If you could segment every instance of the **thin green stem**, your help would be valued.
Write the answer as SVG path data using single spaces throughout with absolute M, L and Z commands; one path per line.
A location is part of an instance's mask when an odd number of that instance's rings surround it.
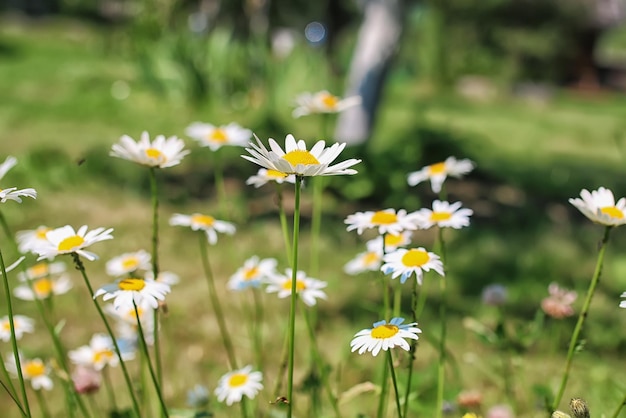
M 87 395 L 88 403 L 89 403 L 92 415 L 89 416 L 101 417 L 102 415 L 102 409 L 99 407 L 95 398 L 95 394 L 89 394 Z
M 291 244 L 289 238 L 289 228 L 287 222 L 286 216 L 283 203 L 282 184 L 276 184 L 277 198 L 277 202 L 279 210 L 279 217 L 284 240 L 286 249 L 287 261 L 290 266 L 292 265 L 291 258 Z
M 285 335 L 281 357 L 281 361 L 279 366 L 279 370 L 277 374 L 277 378 L 273 393 L 276 398 L 281 397 L 280 393 L 282 389 L 283 377 L 287 369 L 288 365 L 288 357 L 289 337 L 289 333 L 287 328 Z
M 242 418 L 247 418 L 249 417 L 248 404 L 247 400 L 245 396 L 243 396 L 240 403 L 241 405 L 241 410 Z
M 104 367 L 102 371 L 105 389 L 106 390 L 110 405 L 114 411 L 118 411 L 117 404 L 115 396 L 113 384 L 112 384 L 108 367 Z
M 213 152 L 214 172 L 215 187 L 216 189 L 219 202 L 218 205 L 219 205 L 220 217 L 223 219 L 228 219 L 227 215 L 228 213 L 228 199 L 227 197 L 224 179 L 223 170 L 221 159 L 218 154 L 220 150 L 216 150 L 218 151 Z
M 1 379 L 0 382 L 0 386 L 2 386 L 14 402 L 19 409 L 23 416 L 26 416 L 26 413 L 22 406 L 20 402 L 17 398 L 15 394 L 11 392 L 11 391 Z M 1 361 L 0 362 L 4 364 L 4 363 L 5 362 Z
M 295 185 L 295 199 L 293 219 L 293 223 L 292 260 L 292 272 L 289 323 L 289 330 L 288 385 L 288 391 L 287 398 L 289 402 L 287 413 L 287 418 L 291 418 L 292 416 L 294 402 L 293 395 L 293 383 L 295 359 L 295 321 L 297 296 L 297 280 L 298 258 L 300 211 L 301 187 L 303 179 L 302 176 L 297 175 Z
M 567 355 L 566 363 L 559 389 L 552 405 L 552 412 L 557 409 L 562 398 L 568 381 L 573 357 L 577 347 L 580 333 L 582 329 L 589 310 L 592 299 L 601 274 L 605 252 L 612 226 L 606 226 L 603 238 L 602 239 L 595 268 L 587 293 L 586 297 L 571 338 Z
M 233 370 L 237 369 L 237 365 L 234 348 L 228 331 L 219 299 L 217 295 L 217 291 L 215 286 L 213 274 L 210 264 L 208 255 L 207 240 L 206 235 L 201 231 L 198 233 L 201 256 L 205 276 L 209 290 L 209 294 L 220 331 L 221 337 L 228 356 L 230 366 Z
M 253 337 L 253 341 L 257 365 L 256 366 L 259 371 L 262 367 L 263 361 L 262 336 L 262 330 L 264 319 L 264 311 L 263 306 L 259 292 L 259 289 L 254 288 L 252 290 L 254 309 Z
M 141 326 L 140 316 L 135 302 L 133 299 L 133 305 L 137 319 L 138 330 L 140 342 L 140 344 L 146 358 L 150 375 L 154 385 L 161 408 L 161 412 L 164 417 L 168 418 L 169 416 L 167 411 L 167 407 L 165 403 L 160 385 L 151 361 L 149 352 L 145 338 L 142 325 Z
M 15 400 L 20 408 L 23 412 L 24 415 L 25 413 L 21 404 L 17 398 L 19 397 L 14 386 L 11 378 L 6 368 L 5 362 L 0 359 L 0 369 L 2 370 L 3 374 L 6 379 L 8 383 L 7 391 L 11 397 Z
M 619 415 L 621 411 L 626 405 L 626 393 L 625 393 L 620 404 L 617 407 L 611 418 L 618 418 Z
M 446 278 L 445 275 L 440 278 L 440 290 L 441 294 L 440 309 L 440 318 L 441 324 L 439 353 L 438 372 L 437 397 L 437 406 L 436 417 L 441 418 L 443 413 L 443 403 L 445 380 L 445 373 L 446 351 L 445 345 L 446 341 L 447 326 L 446 317 L 447 311 L 446 288 Z M 445 269 L 445 245 L 443 237 L 443 232 L 442 228 L 438 228 L 438 242 L 440 250 L 440 257 Z
M 42 390 L 35 390 L 36 397 L 40 406 L 41 414 L 42 412 L 42 417 L 46 418 L 50 418 L 51 416 L 47 403 L 43 395 Z
M 11 337 L 11 343 L 16 366 L 17 373 L 20 384 L 23 406 L 26 413 L 26 416 L 31 417 L 31 412 L 26 390 L 21 364 L 15 331 L 14 315 L 12 306 L 11 295 L 6 268 L 5 265 L 1 249 L 0 251 L 0 265 L 7 305 Z
M 402 410 L 400 402 L 400 397 L 397 385 L 397 381 L 391 352 L 391 349 L 386 350 L 388 362 L 388 366 L 391 374 L 392 382 L 394 388 L 395 394 L 395 398 L 398 416 L 398 418 L 403 418 Z
M 158 247 L 159 243 L 158 210 L 159 206 L 158 193 L 158 186 L 155 167 L 151 167 L 149 171 L 150 175 L 152 214 L 152 254 L 151 254 L 153 278 L 157 281 L 159 273 L 159 262 Z M 157 378 L 160 384 L 162 381 L 162 366 L 158 323 L 159 315 L 159 310 L 155 309 L 153 313 L 154 318 L 153 341 L 155 362 Z
M 408 370 L 404 401 L 403 408 L 403 416 L 407 416 L 408 410 L 409 398 L 411 390 L 412 379 L 413 375 L 413 367 L 415 359 L 415 354 L 417 346 L 417 342 L 415 340 L 411 340 L 410 345 Z M 412 299 L 411 308 L 412 318 L 412 322 L 416 323 L 418 316 L 418 300 L 420 299 L 418 296 L 418 281 L 414 279 L 412 287 Z
M 94 292 L 81 259 L 77 253 L 72 253 L 73 260 L 77 269 L 80 271 L 98 313 L 111 339 L 115 349 L 131 399 L 136 417 L 142 417 L 139 406 L 130 376 L 118 345 L 117 341 L 110 325 L 102 309 L 98 303 L 94 298 Z
M 319 245 L 321 229 L 321 224 L 323 201 L 323 193 L 325 186 L 325 177 L 316 177 L 312 179 L 313 187 L 313 201 L 311 227 L 311 250 L 309 271 L 312 277 L 317 277 L 319 272 Z
M 379 402 L 377 412 L 377 418 L 383 418 L 387 406 L 388 390 L 388 379 L 389 371 L 387 362 L 383 362 L 383 367 L 381 385 L 381 394 L 379 398 Z M 385 321 L 389 320 L 390 308 L 390 295 L 388 279 L 384 274 L 381 281 L 383 289 L 383 309 L 382 316 Z M 386 253 L 386 248 L 385 243 L 386 233 L 382 235 L 382 250 L 383 258 Z
M 334 395 L 328 378 L 328 374 L 317 345 L 314 327 L 310 316 L 310 311 L 305 311 L 304 316 L 312 348 L 313 357 L 319 371 L 322 382 L 337 418 L 341 418 L 341 415 L 338 404 L 337 399 Z

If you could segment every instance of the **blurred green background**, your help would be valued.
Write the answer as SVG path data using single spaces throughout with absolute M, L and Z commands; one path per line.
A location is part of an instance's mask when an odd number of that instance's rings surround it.
M 367 10 L 373 2 L 395 11 L 401 34 L 375 96 L 374 124 L 369 135 L 342 154 L 363 159 L 357 176 L 329 180 L 324 199 L 321 279 L 329 281 L 329 301 L 320 307 L 321 333 L 331 342 L 322 346 L 331 365 L 343 364 L 343 390 L 362 380 L 376 380 L 364 371 L 368 363 L 349 354 L 347 345 L 353 333 L 374 321 L 379 299 L 374 288 L 342 273 L 342 266 L 363 248 L 357 237 L 344 231 L 343 218 L 354 211 L 392 207 L 415 210 L 435 199 L 426 183 L 409 189 L 406 174 L 451 155 L 476 161 L 476 170 L 464 180 L 448 182 L 449 200 L 460 200 L 475 212 L 471 228 L 449 234 L 452 351 L 464 375 L 447 387 L 449 400 L 468 387 L 484 392 L 486 405 L 503 402 L 501 384 L 469 355 L 492 353 L 461 325 L 464 317 L 494 318 L 492 310 L 479 304 L 483 287 L 496 282 L 508 287 L 507 311 L 519 324 L 532 320 L 551 281 L 579 291 L 579 307 L 593 269 L 601 231 L 566 202 L 585 188 L 609 187 L 619 197 L 626 194 L 626 33 L 624 5 L 616 0 L 608 13 L 599 2 L 484 0 L 409 1 L 195 0 L 5 0 L 0 18 L 0 158 L 14 154 L 20 162 L 5 179 L 12 186 L 37 188 L 38 201 L 2 205 L 15 230 L 66 224 L 115 227 L 115 244 L 101 245 L 101 260 L 92 265 L 95 283 L 106 283 L 102 265 L 109 257 L 149 246 L 149 188 L 147 171 L 107 155 L 122 133 L 137 139 L 142 131 L 184 137 L 185 126 L 197 120 L 220 125 L 236 121 L 264 139 L 293 133 L 297 138 L 338 140 L 321 117 L 291 118 L 294 99 L 300 92 L 326 89 L 340 95 L 349 90 L 348 76 Z M 170 213 L 210 212 L 217 208 L 211 151 L 186 140 L 192 152 L 180 166 L 160 172 L 164 267 L 184 277 L 172 295 L 164 332 L 178 344 L 167 349 L 172 370 L 186 369 L 190 375 L 172 376 L 165 389 L 172 403 L 184 404 L 184 395 L 193 380 L 210 385 L 224 372 L 207 336 L 214 329 L 193 239 L 166 225 Z M 586 396 L 595 412 L 610 413 L 626 389 L 626 381 L 619 375 L 626 352 L 626 312 L 617 309 L 620 294 L 626 290 L 626 238 L 620 228 L 612 235 L 603 275 L 584 334 L 586 348 L 566 396 Z M 225 149 L 221 154 L 238 234 L 215 247 L 216 269 L 223 282 L 251 255 L 283 257 L 272 188 L 252 190 L 244 181 L 258 169 L 239 157 L 242 149 Z M 519 416 L 540 416 L 534 384 L 556 387 L 574 318 L 550 325 L 559 330 L 531 347 L 519 361 Z M 81 288 L 73 304 L 61 304 L 59 314 L 71 318 L 64 338 L 68 347 L 83 344 L 98 325 L 81 325 L 78 314 L 96 317 Z M 427 401 L 415 407 L 417 414 L 433 406 L 434 351 L 426 345 L 420 363 L 425 372 L 417 383 Z M 437 293 L 434 285 L 423 323 L 437 329 Z M 307 254 L 311 196 L 305 196 L 303 253 Z M 432 246 L 433 235 L 423 232 L 414 241 Z M 368 409 L 357 403 L 346 406 L 353 416 Z M 32 341 L 34 354 L 46 350 L 45 341 Z M 281 347 L 278 336 L 268 352 Z M 278 308 L 269 316 L 281 320 Z

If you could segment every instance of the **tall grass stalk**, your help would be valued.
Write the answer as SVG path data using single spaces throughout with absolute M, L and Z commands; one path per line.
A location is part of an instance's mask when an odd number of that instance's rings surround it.
M 199 239 L 200 254 L 211 301 L 221 334 L 223 344 L 227 353 L 229 364 L 232 370 L 237 369 L 237 363 L 234 348 L 226 324 L 222 308 L 219 299 L 217 295 L 217 291 L 215 286 L 213 272 L 209 260 L 206 234 L 202 231 L 198 231 L 197 235 Z
M 80 272 L 87 287 L 92 300 L 101 319 L 104 324 L 111 339 L 120 364 L 130 397 L 135 415 L 139 418 L 142 417 L 141 411 L 137 399 L 136 394 L 125 363 L 122 357 L 121 351 L 111 327 L 104 313 L 97 300 L 94 299 L 94 292 L 90 282 L 83 263 L 78 254 L 74 252 L 71 254 L 76 267 Z
M 50 418 L 51 416 L 47 403 L 41 389 L 37 390 L 34 390 L 37 399 L 39 404 L 41 413 L 43 418 Z
M 400 401 L 400 397 L 398 389 L 396 376 L 392 358 L 391 349 L 386 350 L 388 365 L 390 372 L 394 389 L 396 405 L 397 409 L 398 418 L 402 418 L 403 417 L 401 405 Z
M 152 247 L 151 256 L 153 276 L 154 280 L 158 280 L 159 270 L 159 262 L 158 247 L 159 243 L 158 212 L 159 205 L 158 194 L 158 185 L 156 177 L 156 167 L 150 167 L 151 202 L 152 206 L 152 240 L 151 238 Z M 159 310 L 157 307 L 153 312 L 154 321 L 153 340 L 156 374 L 159 384 L 162 384 L 162 366 L 159 333 Z
M 586 297 L 571 338 L 567 355 L 566 363 L 561 382 L 556 396 L 552 405 L 552 411 L 557 410 L 564 393 L 568 381 L 573 358 L 578 342 L 580 333 L 582 329 L 589 310 L 592 299 L 601 274 L 606 247 L 609 239 L 610 232 L 612 227 L 606 225 L 603 237 L 601 241 L 597 260 L 595 268 L 587 293 Z
M 9 321 L 11 336 L 11 344 L 16 365 L 17 373 L 19 381 L 22 398 L 22 404 L 24 408 L 25 416 L 31 417 L 31 412 L 26 390 L 21 364 L 17 341 L 15 334 L 15 329 L 14 316 L 11 298 L 11 293 L 6 269 L 1 249 L 0 252 L 0 266 L 2 274 L 2 278 L 6 299 Z
M 15 389 L 13 388 L 12 390 L 8 387 L 6 385 L 2 380 L 0 380 L 0 384 L 7 393 L 11 398 L 18 408 L 23 416 L 26 416 L 26 413 L 15 393 Z M 4 366 L 4 362 L 1 358 L 0 360 L 0 364 L 1 362 L 3 366 L 3 369 L 8 380 L 10 383 L 10 378 L 7 373 L 6 371 L 6 367 Z
M 406 417 L 408 412 L 409 396 L 410 396 L 413 373 L 413 367 L 415 360 L 415 354 L 417 346 L 417 342 L 413 340 L 410 342 L 409 359 L 406 388 L 405 386 L 405 391 L 403 413 L 402 415 Z M 425 297 L 422 298 L 418 296 L 418 281 L 414 279 L 412 286 L 412 299 L 411 306 L 412 322 L 417 322 L 417 318 L 421 313 L 421 309 L 418 313 L 419 303 L 420 300 L 425 301 Z M 425 294 L 424 289 L 422 289 L 422 294 Z M 426 284 L 426 281 L 422 282 Z M 423 308 L 423 302 L 422 304 L 422 310 Z
M 386 410 L 388 394 L 388 388 L 389 366 L 388 362 L 384 362 L 383 365 L 381 385 L 381 393 L 379 398 L 379 402 L 377 410 L 377 418 L 383 418 L 385 414 Z M 382 316 L 385 321 L 389 320 L 390 312 L 390 302 L 389 279 L 384 275 L 382 275 L 383 299 L 383 307 Z M 386 252 L 386 248 L 385 243 L 386 233 L 382 235 L 382 249 L 383 259 Z
M 620 403 L 617 407 L 615 411 L 611 416 L 611 418 L 618 418 L 619 415 L 621 411 L 626 405 L 626 392 Z
M 297 291 L 298 248 L 299 240 L 300 214 L 301 184 L 302 186 L 303 177 L 296 174 L 295 189 L 295 198 L 293 220 L 293 229 L 292 256 L 291 260 L 292 264 L 292 269 L 290 307 L 288 331 L 288 384 L 287 395 L 288 403 L 287 418 L 292 418 L 294 401 L 293 396 L 293 387 L 295 358 L 295 326 L 296 304 L 298 298 Z
M 102 374 L 104 382 L 105 389 L 107 393 L 107 396 L 109 401 L 110 407 L 112 407 L 114 411 L 117 411 L 117 404 L 115 395 L 114 391 L 114 387 L 111 380 L 108 366 L 105 366 L 102 370 Z
M 441 322 L 438 370 L 437 398 L 436 409 L 437 407 L 436 417 L 441 418 L 443 413 L 443 400 L 445 383 L 446 343 L 447 324 L 446 321 L 447 308 L 446 291 L 446 278 L 444 274 L 440 279 L 440 287 L 441 297 L 439 318 Z M 443 265 L 444 273 L 446 268 L 445 245 L 443 237 L 443 229 L 438 226 L 438 242 L 439 254 Z

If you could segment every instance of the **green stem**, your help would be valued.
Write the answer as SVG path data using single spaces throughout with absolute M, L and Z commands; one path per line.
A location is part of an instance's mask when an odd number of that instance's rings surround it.
M 245 396 L 243 396 L 240 403 L 241 404 L 241 408 L 242 418 L 248 418 L 249 416 L 248 405 L 247 400 Z
M 319 244 L 321 229 L 321 225 L 323 194 L 326 179 L 323 177 L 316 177 L 312 179 L 313 181 L 313 201 L 311 227 L 311 248 L 309 272 L 312 277 L 318 277 L 319 269 Z
M 588 313 L 593 295 L 601 274 L 605 252 L 612 226 L 606 226 L 603 238 L 602 239 L 597 261 L 584 303 L 570 341 L 565 367 L 561 383 L 556 396 L 552 405 L 552 411 L 557 410 L 564 393 L 567 383 L 573 358 L 578 342 L 579 336 Z
M 169 417 L 166 405 L 164 401 L 163 396 L 160 385 L 151 361 L 148 348 L 146 343 L 142 325 L 141 326 L 140 316 L 135 302 L 133 299 L 133 305 L 137 321 L 139 337 L 141 344 L 140 344 L 146 358 L 150 375 L 154 385 L 161 408 L 162 417 L 163 416 L 167 418 Z
M 262 330 L 264 318 L 264 314 L 263 305 L 260 299 L 259 289 L 252 289 L 254 309 L 253 339 L 257 365 L 256 366 L 257 370 L 261 370 L 263 362 L 262 337 Z
M 85 270 L 84 264 L 77 253 L 72 253 L 73 260 L 77 269 L 81 272 L 81 274 L 100 317 L 105 326 L 114 346 L 123 374 L 131 399 L 136 417 L 142 417 L 134 389 L 125 363 L 122 357 L 121 351 L 111 327 L 102 309 L 96 300 L 93 298 L 94 292 Z
M 0 380 L 0 386 L 2 386 L 20 410 L 23 416 L 26 416 L 26 412 L 24 410 L 22 406 L 14 393 L 12 393 L 10 389 L 6 385 L 3 381 Z M 4 368 L 4 362 L 0 361 L 3 365 Z M 6 374 L 6 370 L 5 368 L 5 372 Z
M 26 414 L 21 404 L 18 399 L 19 396 L 18 396 L 14 385 L 13 384 L 12 380 L 6 368 L 5 362 L 1 359 L 0 360 L 0 369 L 2 370 L 3 374 L 7 381 L 9 386 L 5 387 L 10 396 L 14 399 L 24 415 Z M 4 382 L 3 385 L 4 387 Z
M 446 289 L 446 279 L 445 275 L 440 278 L 440 290 L 441 294 L 440 309 L 440 319 L 441 323 L 440 340 L 439 352 L 438 373 L 437 396 L 437 409 L 436 413 L 438 418 L 441 418 L 443 413 L 443 403 L 445 380 L 445 373 L 446 351 L 445 345 L 447 329 L 446 316 L 447 312 Z M 439 226 L 438 231 L 438 242 L 440 250 L 440 257 L 445 269 L 445 245 L 443 237 L 443 230 Z
M 383 368 L 381 386 L 381 394 L 379 398 L 379 402 L 377 412 L 377 418 L 383 418 L 386 409 L 388 394 L 388 377 L 389 371 L 387 362 L 383 362 Z M 390 296 L 388 278 L 384 275 L 382 276 L 383 296 L 383 310 L 382 315 L 384 320 L 389 321 L 390 305 Z M 382 235 L 382 247 L 383 259 L 386 252 L 385 243 L 386 233 Z
M 105 367 L 102 371 L 103 378 L 105 385 L 106 392 L 109 399 L 109 402 L 114 412 L 118 410 L 115 396 L 113 386 L 112 384 L 108 367 Z
M 411 391 L 411 387 L 413 374 L 413 367 L 415 359 L 415 353 L 417 346 L 416 340 L 411 340 L 410 346 L 408 371 L 406 388 L 405 391 L 404 403 L 403 416 L 407 416 L 408 411 L 409 397 Z M 412 287 L 412 302 L 411 306 L 412 316 L 412 322 L 417 322 L 418 314 L 417 307 L 418 309 L 418 300 L 421 298 L 418 298 L 418 281 L 414 279 Z
M 403 418 L 402 411 L 400 400 L 400 396 L 398 391 L 397 382 L 391 351 L 391 349 L 386 350 L 388 362 L 388 366 L 391 373 L 393 388 L 394 386 L 396 404 L 398 416 L 399 418 Z
M 273 393 L 276 398 L 282 397 L 280 393 L 282 389 L 283 377 L 286 371 L 288 364 L 288 357 L 289 337 L 288 329 L 285 335 L 283 347 L 281 358 L 281 362 L 279 366 L 279 370 L 277 374 L 277 378 Z
M 1 249 L 0 251 L 0 265 L 6 298 L 8 313 L 11 336 L 11 343 L 13 351 L 13 355 L 15 360 L 18 378 L 20 383 L 20 387 L 21 391 L 23 404 L 26 414 L 25 416 L 31 417 L 31 413 L 21 366 L 21 364 L 15 331 L 14 316 L 11 298 L 10 287 L 9 288 L 8 278 L 4 261 Z
M 310 311 L 306 311 L 304 314 L 308 332 L 312 347 L 312 353 L 325 389 L 334 411 L 337 418 L 341 418 L 341 415 L 338 404 L 337 399 L 334 395 L 328 378 L 328 374 L 316 342 L 315 332 L 311 318 Z
M 42 392 L 42 390 L 36 390 L 33 392 L 35 392 L 40 408 L 42 415 L 42 417 L 46 418 L 50 418 L 51 417 L 50 412 Z
M 92 414 L 91 416 L 101 417 L 102 415 L 102 410 L 98 405 L 95 398 L 95 394 L 88 394 L 87 396 L 88 402 L 90 405 L 91 410 Z
M 228 213 L 228 203 L 224 179 L 223 171 L 223 167 L 221 161 L 218 154 L 220 150 L 216 150 L 218 151 L 213 152 L 215 186 L 219 202 L 219 207 L 220 215 L 221 219 L 230 219 L 226 216 Z M 229 218 L 232 219 L 232 216 Z
M 626 393 L 625 393 L 620 404 L 617 407 L 611 418 L 618 418 L 619 415 L 621 411 L 626 405 Z
M 289 230 L 283 203 L 282 184 L 276 184 L 277 193 L 277 197 L 279 212 L 279 217 L 284 240 L 286 249 L 287 261 L 290 266 L 292 265 L 291 256 L 291 246 L 289 238 Z
M 209 294 L 220 331 L 221 337 L 228 356 L 230 366 L 232 370 L 237 369 L 237 365 L 234 348 L 229 335 L 225 321 L 224 316 L 218 296 L 214 281 L 213 273 L 209 261 L 206 235 L 201 230 L 198 234 L 201 256 L 204 272 L 209 290 Z
M 293 234 L 292 249 L 293 253 L 291 261 L 292 265 L 291 293 L 290 300 L 289 331 L 288 384 L 288 391 L 287 398 L 289 402 L 287 413 L 287 418 L 292 418 L 294 400 L 293 397 L 293 383 L 295 359 L 294 360 L 295 350 L 295 325 L 296 303 L 298 297 L 297 292 L 298 247 L 300 219 L 300 208 L 301 188 L 303 177 L 297 174 L 295 185 L 295 201 L 293 219 Z
M 159 262 L 158 247 L 159 243 L 158 212 L 159 205 L 158 194 L 158 185 L 156 177 L 156 167 L 151 167 L 149 171 L 150 173 L 151 196 L 152 210 L 152 254 L 151 254 L 153 278 L 157 281 L 159 273 Z M 159 318 L 159 310 L 155 309 L 153 313 L 154 320 L 153 341 L 156 372 L 159 383 L 162 383 L 162 366 L 160 345 L 158 320 Z

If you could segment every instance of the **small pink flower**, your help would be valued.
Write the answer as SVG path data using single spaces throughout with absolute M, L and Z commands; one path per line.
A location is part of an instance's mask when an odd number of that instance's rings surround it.
M 101 373 L 90 367 L 86 366 L 77 366 L 77 367 L 72 374 L 72 379 L 76 392 L 80 394 L 89 394 L 96 393 L 99 389 L 101 385 Z
M 487 414 L 487 418 L 514 418 L 514 414 L 511 408 L 507 405 L 496 405 L 488 410 Z
M 547 315 L 556 319 L 561 319 L 572 316 L 575 313 L 573 307 L 571 306 L 575 301 L 577 297 L 577 293 L 560 287 L 554 282 L 549 285 L 548 291 L 550 295 L 542 300 L 541 305 L 542 309 Z

